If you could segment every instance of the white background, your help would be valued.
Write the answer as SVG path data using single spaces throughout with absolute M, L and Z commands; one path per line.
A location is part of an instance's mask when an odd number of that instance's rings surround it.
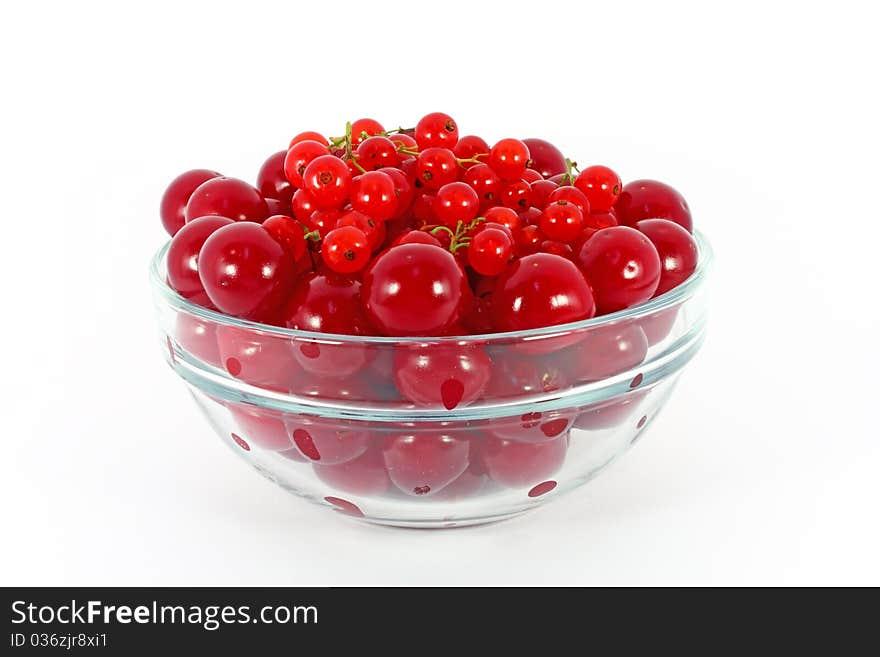
M 0 179 L 2 183 L 2 414 L 0 584 L 880 584 L 878 367 L 880 231 L 876 25 L 861 3 L 498 3 L 214 2 L 200 3 L 4 3 L 0 12 Z M 263 158 L 303 129 L 337 133 L 348 119 L 372 115 L 392 125 L 411 123 L 432 109 L 448 111 L 466 131 L 487 136 L 542 136 L 556 142 L 582 163 L 606 162 L 628 179 L 655 176 L 682 190 L 717 252 L 710 337 L 645 441 L 594 483 L 531 515 L 492 526 L 436 533 L 363 526 L 298 500 L 257 476 L 215 438 L 155 344 L 147 262 L 164 240 L 156 209 L 165 184 L 181 170 L 202 166 L 252 180 Z

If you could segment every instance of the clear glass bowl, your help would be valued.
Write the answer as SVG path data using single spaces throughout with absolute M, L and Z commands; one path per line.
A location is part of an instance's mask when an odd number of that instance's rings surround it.
M 219 438 L 259 472 L 288 491 L 344 514 L 380 524 L 416 527 L 450 527 L 496 521 L 530 510 L 592 479 L 641 437 L 667 400 L 683 369 L 701 346 L 706 327 L 705 283 L 713 257 L 709 243 L 698 233 L 699 267 L 686 283 L 638 307 L 576 323 L 520 332 L 445 338 L 365 338 L 294 331 L 233 318 L 187 302 L 165 283 L 165 245 L 152 260 L 151 275 L 161 345 L 167 361 L 188 386 Z M 454 375 L 445 380 L 434 374 L 437 361 L 455 362 Z

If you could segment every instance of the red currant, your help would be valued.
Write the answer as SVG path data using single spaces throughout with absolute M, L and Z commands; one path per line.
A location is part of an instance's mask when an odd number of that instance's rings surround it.
M 532 206 L 542 210 L 551 202 L 549 197 L 560 188 L 556 184 L 548 180 L 541 179 L 534 182 L 530 182 L 531 194 L 531 202 Z
M 639 304 L 651 298 L 658 286 L 661 272 L 661 264 L 657 250 L 647 237 L 635 229 L 623 225 L 600 230 L 587 240 L 575 258 L 589 281 L 594 293 L 599 314 L 614 312 Z
M 398 151 L 403 149 L 415 151 L 419 149 L 415 139 L 410 135 L 403 133 L 394 133 L 388 137 L 395 145 Z
M 439 240 L 428 232 L 417 230 L 411 230 L 402 234 L 395 239 L 393 246 L 396 246 L 404 244 L 424 244 L 436 246 L 442 248 Z
M 527 255 L 533 254 L 539 251 L 544 238 L 537 225 L 527 225 L 522 227 L 517 236 L 516 250 L 517 256 L 521 258 Z
M 306 167 L 303 174 L 303 184 L 302 188 L 308 192 L 315 206 L 319 209 L 328 209 L 339 208 L 344 204 L 348 197 L 351 185 L 351 174 L 345 162 L 330 154 L 320 156 L 312 160 Z
M 397 202 L 397 209 L 395 213 L 394 219 L 402 217 L 409 211 L 415 196 L 415 189 L 411 181 L 401 170 L 394 168 L 387 168 L 382 171 L 391 178 L 394 184 L 394 191 Z
M 310 140 L 326 145 L 328 144 L 328 140 L 323 134 L 313 131 L 305 131 L 298 134 L 290 141 L 289 148 L 302 141 Z
M 500 228 L 486 228 L 477 233 L 473 238 L 467 249 L 468 261 L 471 267 L 478 273 L 484 276 L 495 276 L 502 273 L 506 269 L 513 252 L 513 245 L 511 237 Z
M 420 150 L 433 147 L 443 147 L 451 149 L 455 147 L 459 136 L 457 124 L 450 116 L 441 112 L 433 112 L 422 117 L 416 125 L 414 136 Z
M 505 183 L 501 193 L 501 199 L 504 206 L 519 211 L 523 211 L 531 207 L 532 201 L 531 185 L 523 180 Z
M 365 234 L 360 230 L 352 226 L 344 226 L 331 230 L 324 239 L 321 252 L 323 260 L 332 271 L 345 274 L 353 273 L 359 271 L 365 267 L 369 261 L 371 252 L 371 246 Z
M 191 221 L 199 217 L 209 215 L 219 215 L 238 221 L 260 222 L 268 217 L 268 206 L 259 191 L 244 181 L 227 177 L 215 177 L 201 184 L 190 196 L 185 212 L 186 221 Z
M 459 221 L 466 225 L 478 215 L 480 200 L 473 188 L 463 182 L 453 182 L 445 185 L 439 189 L 432 205 L 433 213 L 441 223 L 451 228 L 455 228 Z
M 309 231 L 317 231 L 321 239 L 325 238 L 329 232 L 335 228 L 339 220 L 343 215 L 343 211 L 335 208 L 324 210 L 315 210 L 305 223 Z
M 378 221 L 383 222 L 389 219 L 395 215 L 398 203 L 395 184 L 394 180 L 383 171 L 369 171 L 352 179 L 350 197 L 351 204 L 354 209 L 365 214 Z
M 456 157 L 462 160 L 471 160 L 478 156 L 482 156 L 481 161 L 487 157 L 490 149 L 487 143 L 481 137 L 470 135 L 460 137 L 453 150 Z M 477 164 L 473 162 L 465 162 L 462 166 L 469 168 Z
M 238 222 L 218 228 L 207 238 L 198 256 L 198 264 L 200 279 L 212 303 L 223 312 L 234 316 L 257 320 L 269 320 L 275 315 L 282 300 L 286 298 L 294 281 L 294 263 L 284 250 L 261 225 L 248 222 Z
M 563 201 L 558 201 L 549 205 L 543 212 L 539 222 L 540 231 L 549 239 L 561 242 L 570 242 L 577 238 L 583 227 L 583 215 L 576 205 Z
M 395 143 L 388 138 L 383 136 L 373 136 L 363 141 L 358 147 L 356 153 L 356 159 L 359 165 L 368 171 L 373 171 L 388 167 L 397 167 L 401 161 Z
M 696 242 L 689 232 L 675 222 L 663 219 L 649 219 L 638 222 L 635 227 L 649 239 L 657 249 L 661 264 L 661 270 L 660 281 L 654 295 L 658 296 L 678 286 L 692 275 L 696 268 L 698 259 L 698 252 Z
M 368 318 L 383 334 L 392 336 L 419 335 L 423 336 L 442 335 L 459 319 L 467 281 L 452 254 L 447 251 L 426 244 L 403 244 L 378 255 L 364 274 L 363 297 Z
M 458 165 L 457 160 L 453 152 L 446 148 L 432 147 L 421 151 L 416 160 L 417 181 L 426 188 L 430 190 L 437 190 L 444 185 L 456 181 L 458 177 Z
M 203 169 L 196 169 L 185 172 L 172 181 L 164 193 L 160 205 L 160 216 L 163 226 L 170 236 L 174 236 L 185 223 L 185 209 L 192 194 L 202 183 L 222 175 L 214 171 Z
M 591 211 L 608 211 L 613 207 L 621 193 L 621 180 L 617 173 L 605 166 L 595 165 L 583 169 L 573 184 L 588 198 Z
M 523 141 L 529 149 L 530 168 L 534 169 L 540 173 L 544 178 L 550 178 L 559 174 L 564 174 L 567 169 L 565 158 L 559 149 L 549 142 L 542 139 L 534 138 L 523 139 Z
M 477 193 L 481 201 L 481 207 L 487 208 L 496 205 L 500 205 L 502 184 L 500 179 L 494 171 L 486 164 L 478 164 L 467 169 L 463 174 L 462 181 L 472 187 Z
M 533 169 L 527 168 L 523 171 L 522 180 L 531 184 L 540 181 L 545 181 L 541 174 Z
M 529 149 L 522 141 L 509 138 L 498 141 L 491 149 L 488 160 L 488 164 L 497 175 L 503 180 L 510 182 L 521 180 L 530 157 Z
M 306 225 L 312 215 L 317 209 L 313 202 L 311 197 L 308 192 L 302 189 L 298 189 L 293 195 L 291 202 L 291 208 L 294 218 Z
M 618 221 L 621 225 L 632 226 L 644 219 L 668 219 L 680 225 L 691 233 L 693 228 L 690 210 L 687 203 L 680 193 L 666 184 L 652 180 L 637 180 L 624 185 L 621 194 L 614 206 Z
M 198 263 L 199 253 L 204 243 L 213 232 L 222 227 L 234 223 L 230 218 L 216 216 L 204 216 L 186 224 L 176 233 L 169 246 L 166 259 L 168 281 L 171 287 L 184 297 L 199 305 L 212 306 L 200 279 Z
M 488 209 L 484 215 L 485 219 L 485 223 L 495 223 L 507 227 L 511 232 L 511 236 L 515 238 L 521 226 L 520 217 L 513 209 L 501 206 Z
M 362 118 L 353 122 L 351 126 L 352 144 L 357 146 L 371 136 L 380 135 L 385 132 L 384 127 L 376 120 L 368 118 Z
M 295 143 L 286 153 L 283 166 L 286 179 L 296 188 L 302 188 L 303 184 L 303 175 L 308 164 L 315 159 L 324 155 L 328 155 L 328 149 L 326 145 L 312 140 L 305 140 Z
M 336 227 L 351 226 L 362 231 L 366 237 L 370 245 L 371 251 L 375 251 L 382 246 L 384 238 L 384 223 L 373 219 L 365 214 L 356 210 L 351 210 L 346 212 L 337 220 Z
M 548 197 L 548 204 L 561 201 L 565 201 L 578 207 L 584 217 L 590 214 L 591 207 L 586 195 L 577 188 L 571 185 L 558 186 Z
M 557 255 L 565 258 L 569 260 L 573 260 L 574 254 L 572 247 L 569 244 L 562 242 L 550 240 L 546 240 L 541 243 L 540 251 L 546 253 Z

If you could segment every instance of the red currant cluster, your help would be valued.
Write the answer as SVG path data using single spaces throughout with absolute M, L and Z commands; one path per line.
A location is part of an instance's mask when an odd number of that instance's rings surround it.
M 459 136 L 458 124 L 448 115 L 436 112 L 424 116 L 413 129 L 387 130 L 374 119 L 360 119 L 347 125 L 343 135 L 329 139 L 313 131 L 295 136 L 286 150 L 273 154 L 260 169 L 256 187 L 210 170 L 187 171 L 172 182 L 161 201 L 161 218 L 172 239 L 166 260 L 169 285 L 195 303 L 238 317 L 302 330 L 351 335 L 438 336 L 510 331 L 562 324 L 628 308 L 666 292 L 688 278 L 696 268 L 697 252 L 688 205 L 674 188 L 646 179 L 623 185 L 614 170 L 597 164 L 580 170 L 553 145 L 540 139 L 503 139 L 491 146 L 478 136 Z

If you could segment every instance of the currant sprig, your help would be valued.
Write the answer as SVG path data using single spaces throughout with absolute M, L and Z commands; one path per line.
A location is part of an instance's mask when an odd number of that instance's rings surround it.
M 453 254 L 461 248 L 465 248 L 471 243 L 472 239 L 471 233 L 476 226 L 486 220 L 485 217 L 480 216 L 469 222 L 458 221 L 454 231 L 446 225 L 433 226 L 429 226 L 424 229 L 434 236 L 442 232 L 446 232 L 451 236 L 451 240 L 448 249 Z

